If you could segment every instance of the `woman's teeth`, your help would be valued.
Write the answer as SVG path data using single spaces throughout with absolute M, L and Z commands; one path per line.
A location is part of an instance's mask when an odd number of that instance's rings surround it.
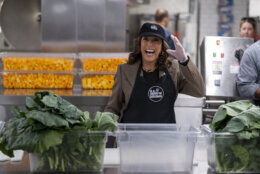
M 145 50 L 146 54 L 150 55 L 155 53 L 155 51 L 153 50 Z

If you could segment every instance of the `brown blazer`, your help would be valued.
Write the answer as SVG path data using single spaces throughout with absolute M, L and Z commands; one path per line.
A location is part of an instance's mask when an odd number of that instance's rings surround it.
M 131 95 L 135 82 L 137 74 L 138 69 L 140 65 L 140 61 L 133 64 L 123 64 L 119 65 L 115 78 L 114 84 L 112 90 L 112 94 L 105 109 L 106 112 L 111 112 L 119 116 L 123 114 L 122 113 L 126 108 L 130 99 Z M 168 69 L 170 75 L 175 85 L 176 90 L 176 94 L 181 93 L 187 94 L 196 97 L 201 97 L 205 96 L 205 85 L 203 81 L 202 77 L 197 68 L 190 59 L 186 66 L 182 65 L 176 60 L 172 58 L 167 59 L 173 63 Z M 165 71 L 159 71 L 159 77 L 165 75 Z

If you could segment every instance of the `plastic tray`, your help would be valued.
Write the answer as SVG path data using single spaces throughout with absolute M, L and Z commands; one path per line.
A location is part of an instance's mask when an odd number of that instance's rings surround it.
M 155 172 L 159 173 L 168 172 L 188 172 L 192 171 L 194 148 L 196 141 L 197 136 L 200 135 L 200 130 L 192 127 L 180 127 L 174 124 L 118 124 L 119 130 L 117 133 L 117 143 L 120 149 L 120 161 L 121 171 L 126 172 L 148 172 L 150 173 Z
M 79 72 L 81 79 L 82 88 L 87 89 L 112 89 L 114 83 L 114 79 L 115 73 L 111 72 L 93 72 L 95 73 Z
M 13 70 L 17 70 L 38 71 L 73 71 L 75 62 L 76 54 L 72 53 L 35 53 L 31 52 L 27 53 L 23 53 L 15 52 L 16 53 L 8 52 L 4 52 L 0 54 L 0 55 L 2 62 L 3 70 L 8 71 Z
M 88 72 L 116 72 L 117 70 L 117 66 L 120 64 L 127 63 L 128 53 L 80 53 L 79 56 L 81 63 L 83 71 Z
M 54 88 L 65 89 L 69 89 L 73 87 L 74 76 L 75 72 L 68 72 L 48 71 L 3 71 L 1 72 L 2 80 L 2 84 L 4 88 L 33 88 L 31 89 L 40 88 Z

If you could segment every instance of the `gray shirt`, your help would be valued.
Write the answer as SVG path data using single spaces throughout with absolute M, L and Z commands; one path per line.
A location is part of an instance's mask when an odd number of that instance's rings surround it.
M 241 97 L 244 97 L 250 99 L 258 99 L 260 98 L 255 98 L 255 93 L 260 86 L 260 41 L 258 41 L 252 45 L 248 48 L 246 50 L 244 53 L 240 66 L 237 82 L 237 85 L 238 91 Z

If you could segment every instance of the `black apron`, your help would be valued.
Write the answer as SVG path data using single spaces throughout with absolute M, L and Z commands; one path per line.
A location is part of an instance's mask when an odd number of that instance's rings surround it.
M 165 69 L 166 75 L 162 76 L 156 83 L 151 84 L 145 81 L 144 77 L 140 77 L 141 68 L 141 64 L 138 70 L 136 79 L 134 87 L 127 107 L 124 111 L 121 123 L 176 123 L 175 118 L 174 108 L 174 104 L 176 99 L 176 92 L 175 85 L 167 69 Z
M 254 100 L 254 104 L 257 106 L 260 106 L 260 100 Z

